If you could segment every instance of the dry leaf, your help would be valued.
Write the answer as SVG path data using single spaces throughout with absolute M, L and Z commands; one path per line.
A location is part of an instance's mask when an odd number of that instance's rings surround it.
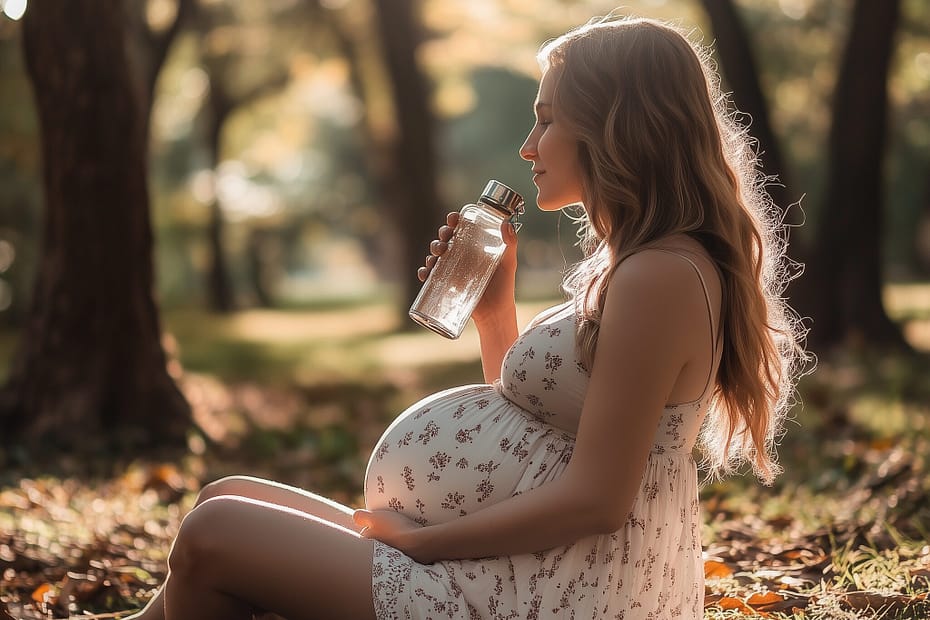
M 764 612 L 756 610 L 749 606 L 739 599 L 732 597 L 723 597 L 715 604 L 724 610 L 735 610 L 750 615 L 755 615 L 766 618 L 770 616 Z
M 709 579 L 718 578 L 723 578 L 731 576 L 733 574 L 733 570 L 726 564 L 722 562 L 712 560 L 704 561 L 704 568 L 705 578 Z
M 790 609 L 807 607 L 808 599 L 798 597 L 786 598 L 779 594 L 769 591 L 769 592 L 753 594 L 747 601 L 748 605 L 761 612 L 778 612 Z
M 52 595 L 52 585 L 48 583 L 43 583 L 32 592 L 31 596 L 32 600 L 38 603 L 44 603 L 48 602 L 46 599 Z
M 925 600 L 926 594 L 912 596 L 900 594 L 894 594 L 886 595 L 874 592 L 849 592 L 838 597 L 842 604 L 854 610 L 882 610 L 887 611 L 904 609 L 921 602 Z
M 764 593 L 755 593 L 747 600 L 747 604 L 755 607 L 784 601 L 783 597 L 773 592 L 769 591 Z

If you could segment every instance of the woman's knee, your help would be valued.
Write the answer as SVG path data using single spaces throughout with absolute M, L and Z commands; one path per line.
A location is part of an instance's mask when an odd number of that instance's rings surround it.
M 209 483 L 203 487 L 198 495 L 195 506 L 198 506 L 207 500 L 226 495 L 234 495 L 245 496 L 245 489 L 254 481 L 251 478 L 239 475 L 233 475 L 224 477 Z
M 230 509 L 236 500 L 229 497 L 216 497 L 202 502 L 189 513 L 183 519 L 168 558 L 169 569 L 174 573 L 190 575 L 209 570 L 209 566 L 215 566 L 217 562 L 222 561 L 221 554 L 226 545 L 235 544 L 228 540 L 223 540 L 225 528 L 221 526 L 228 521 Z

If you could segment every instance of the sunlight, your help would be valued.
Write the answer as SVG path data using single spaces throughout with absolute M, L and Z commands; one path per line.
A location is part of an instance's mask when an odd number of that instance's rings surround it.
M 177 15 L 177 4 L 168 0 L 149 0 L 145 7 L 145 17 L 148 24 L 154 31 L 160 32 L 168 28 Z
M 12 20 L 16 21 L 22 18 L 27 8 L 27 0 L 0 0 L 0 8 L 4 14 Z
M 12 305 L 13 297 L 12 287 L 6 282 L 0 279 L 0 312 L 7 310 Z
M 809 8 L 809 2 L 806 0 L 778 0 L 779 7 L 784 15 L 792 19 L 797 20 L 803 19 L 807 15 Z
M 930 52 L 920 52 L 915 56 L 914 61 L 915 65 L 920 76 L 926 80 L 930 80 Z
M 12 243 L 4 239 L 0 239 L 0 273 L 7 271 L 12 265 L 16 256 L 16 250 Z
M 274 191 L 267 187 L 254 182 L 250 177 L 246 166 L 240 160 L 226 160 L 218 166 L 215 177 L 215 191 L 225 215 L 232 221 L 240 221 L 254 217 L 267 217 L 277 214 L 283 208 L 280 199 Z

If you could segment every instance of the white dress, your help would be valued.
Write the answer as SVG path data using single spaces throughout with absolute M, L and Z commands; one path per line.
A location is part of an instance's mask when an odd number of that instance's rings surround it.
M 710 380 L 703 396 L 695 402 L 665 407 L 638 493 L 624 527 L 614 533 L 587 537 L 576 542 L 537 553 L 421 564 L 396 549 L 376 541 L 372 574 L 372 591 L 378 620 L 475 619 L 673 619 L 702 617 L 704 595 L 697 474 L 691 452 L 712 394 Z M 403 412 L 385 432 L 371 456 L 365 479 L 365 502 L 368 509 L 392 508 L 425 525 L 448 521 L 560 477 L 570 459 L 589 375 L 574 355 L 574 308 L 568 304 L 541 314 L 516 340 L 503 361 L 500 384 L 457 387 L 428 397 Z

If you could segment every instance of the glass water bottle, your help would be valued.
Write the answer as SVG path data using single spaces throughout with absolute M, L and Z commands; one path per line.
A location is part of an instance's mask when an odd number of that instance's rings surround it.
M 506 246 L 500 231 L 503 222 L 524 213 L 524 201 L 521 195 L 498 181 L 490 180 L 476 204 L 467 204 L 461 209 L 459 221 L 446 251 L 438 259 L 408 312 L 413 320 L 450 339 L 459 337 L 501 260 Z

